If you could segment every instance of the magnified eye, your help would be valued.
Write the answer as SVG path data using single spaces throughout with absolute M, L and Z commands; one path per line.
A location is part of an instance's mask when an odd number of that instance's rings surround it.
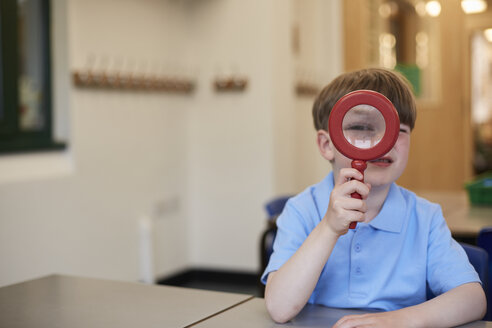
M 380 112 L 374 107 L 367 105 L 359 105 L 348 110 L 343 119 L 342 123 L 343 135 L 348 142 L 358 148 L 363 149 L 367 149 L 372 147 L 378 143 L 383 137 L 385 130 L 385 123 L 384 118 Z
M 344 130 L 358 131 L 375 131 L 375 129 L 372 125 L 359 123 L 360 124 L 351 124 L 345 127 L 344 126 Z

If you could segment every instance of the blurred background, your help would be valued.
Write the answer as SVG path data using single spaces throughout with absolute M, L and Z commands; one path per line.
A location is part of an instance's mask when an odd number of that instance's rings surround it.
M 466 181 L 492 169 L 492 2 L 483 0 L 267 0 L 2 0 L 0 7 L 1 34 L 0 177 L 0 286 L 52 273 L 58 273 L 151 283 L 195 269 L 256 274 L 260 266 L 259 239 L 266 225 L 265 202 L 279 195 L 294 194 L 323 178 L 332 168 L 318 155 L 311 115 L 312 102 L 320 89 L 341 72 L 376 66 L 399 70 L 411 81 L 418 100 L 418 115 L 408 167 L 398 183 L 413 190 L 427 192 L 461 192 Z

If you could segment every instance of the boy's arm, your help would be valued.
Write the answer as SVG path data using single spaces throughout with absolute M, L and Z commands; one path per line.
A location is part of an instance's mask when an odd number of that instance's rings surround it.
M 267 308 L 273 320 L 279 323 L 285 323 L 298 314 L 307 302 L 313 291 L 317 283 L 322 270 L 329 257 L 338 238 L 338 236 L 331 233 L 323 219 L 310 234 L 305 241 L 292 257 L 276 272 L 271 272 L 268 276 L 265 293 L 265 299 Z
M 366 209 L 365 201 L 349 197 L 351 193 L 357 192 L 366 198 L 369 192 L 369 187 L 358 181 L 349 179 L 361 179 L 362 175 L 357 170 L 349 168 L 341 170 L 330 197 L 329 207 L 323 219 L 311 232 L 303 243 L 290 259 L 276 272 L 271 272 L 268 276 L 265 293 L 266 306 L 272 318 L 277 322 L 282 323 L 286 322 L 298 314 L 308 301 L 317 283 L 324 266 L 328 260 L 339 237 L 347 232 L 351 222 L 356 221 L 360 222 L 364 220 L 364 213 Z
M 340 319 L 334 326 L 334 328 L 366 327 L 454 327 L 469 322 L 482 319 L 486 311 L 486 300 L 484 292 L 480 284 L 475 282 L 461 285 L 428 301 L 417 305 L 394 311 L 357 315 L 346 316 Z

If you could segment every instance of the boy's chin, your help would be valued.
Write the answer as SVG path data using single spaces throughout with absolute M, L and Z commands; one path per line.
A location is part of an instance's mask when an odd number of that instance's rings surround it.
M 386 174 L 375 174 L 367 173 L 369 174 L 365 174 L 364 182 L 365 180 L 365 182 L 370 184 L 372 188 L 377 187 L 382 187 L 390 185 L 396 180 Z
M 391 184 L 386 181 L 383 181 L 379 179 L 367 179 L 367 178 L 363 181 L 366 183 L 370 184 L 372 189 L 384 186 Z
M 393 176 L 374 174 L 366 174 L 365 177 L 364 181 L 370 184 L 371 188 L 380 187 L 385 187 L 390 185 L 397 180 L 399 176 Z

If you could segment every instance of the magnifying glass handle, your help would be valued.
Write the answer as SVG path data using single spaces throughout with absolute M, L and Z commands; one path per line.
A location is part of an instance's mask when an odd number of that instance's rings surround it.
M 364 172 L 367 167 L 366 161 L 360 160 L 353 160 L 351 163 L 352 168 L 353 168 L 357 169 L 361 174 L 362 172 L 363 177 L 361 180 L 357 179 L 355 179 L 361 182 L 364 182 Z M 351 198 L 362 199 L 362 197 L 359 193 L 355 192 L 351 194 Z M 351 222 L 350 226 L 348 227 L 351 229 L 355 229 L 357 224 L 357 222 Z

